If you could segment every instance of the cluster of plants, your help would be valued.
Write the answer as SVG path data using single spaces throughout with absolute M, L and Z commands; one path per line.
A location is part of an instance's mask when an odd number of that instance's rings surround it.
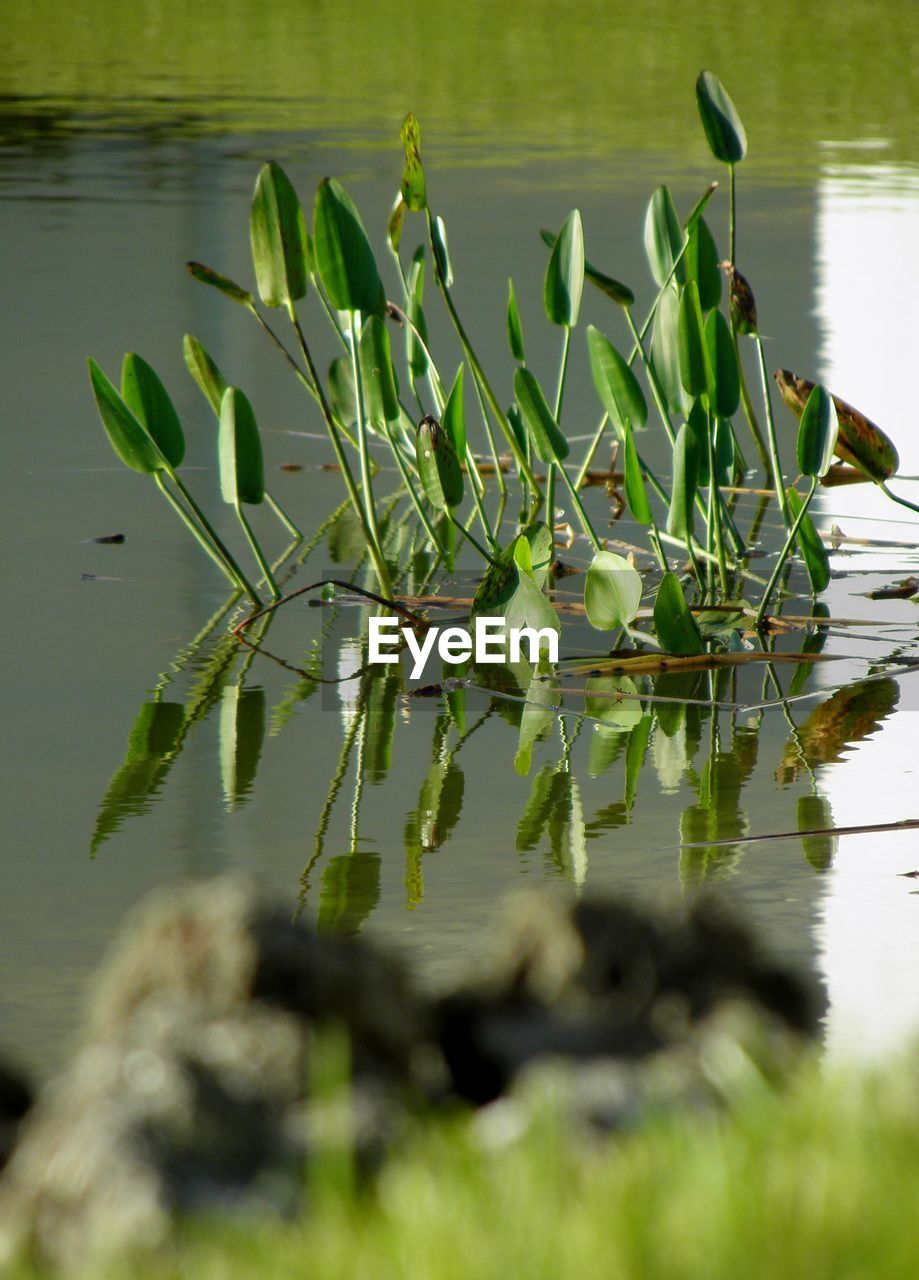
M 828 553 L 807 512 L 817 487 L 837 456 L 883 489 L 899 464 L 894 447 L 876 425 L 821 387 L 783 370 L 775 375 L 782 397 L 800 419 L 795 450 L 804 493 L 784 481 L 753 290 L 736 265 L 735 171 L 748 149 L 743 124 L 719 80 L 706 70 L 695 86 L 708 145 L 729 176 L 728 256 L 722 261 L 704 211 L 718 183 L 712 183 L 682 221 L 667 186 L 657 188 L 647 210 L 643 241 L 657 293 L 646 318 L 634 318 L 634 292 L 587 261 L 580 213 L 573 210 L 558 233 L 542 232 L 550 251 L 544 285 L 545 315 L 560 332 L 559 369 L 552 388 L 530 367 L 513 285 L 510 281 L 505 327 L 514 361 L 513 402 L 505 408 L 457 310 L 445 223 L 432 209 L 415 117 L 404 120 L 402 182 L 386 228 L 386 247 L 396 269 L 401 297 L 389 300 L 361 215 L 340 182 L 324 178 L 316 192 L 312 229 L 284 169 L 270 161 L 258 175 L 249 221 L 257 295 L 206 265 L 189 263 L 191 274 L 249 312 L 280 352 L 320 412 L 382 601 L 394 600 L 398 583 L 389 535 L 392 502 L 406 502 L 414 525 L 412 548 L 423 542 L 449 565 L 459 535 L 474 548 L 485 569 L 472 611 L 504 615 L 511 626 L 559 625 L 547 592 L 555 559 L 556 500 L 561 493 L 593 551 L 582 594 L 588 620 L 600 630 L 631 632 L 645 586 L 633 562 L 606 548 L 583 503 L 580 490 L 607 433 L 613 433 L 622 467 L 625 502 L 634 520 L 645 528 L 661 574 L 653 607 L 656 643 L 670 654 L 700 654 L 707 637 L 704 609 L 736 602 L 738 625 L 762 627 L 790 553 L 798 548 L 815 596 L 829 583 Z M 218 418 L 217 448 L 222 499 L 235 509 L 259 573 L 245 570 L 179 475 L 186 445 L 181 423 L 167 391 L 151 366 L 135 353 L 125 356 L 120 391 L 90 359 L 91 382 L 102 422 L 117 453 L 132 469 L 150 475 L 205 551 L 256 609 L 282 598 L 276 574 L 247 517 L 247 508 L 267 502 L 296 540 L 298 528 L 266 489 L 259 424 L 244 390 L 230 384 L 201 342 L 189 334 L 184 345 L 187 367 Z M 565 397 L 573 337 L 585 283 L 597 288 L 618 308 L 630 337 L 621 349 L 594 325 L 585 330 L 590 367 L 603 414 L 579 466 L 572 465 L 565 427 Z M 787 536 L 767 583 L 749 572 L 750 549 L 736 524 L 728 492 L 747 472 L 740 419 L 774 488 Z M 429 345 L 425 292 L 428 264 L 459 343 L 461 359 L 451 377 L 442 372 Z M 321 373 L 301 319 L 308 297 L 334 333 L 342 353 Z M 669 475 L 655 474 L 641 449 L 641 435 L 655 416 L 672 449 Z M 763 431 L 744 378 L 739 344 L 754 343 L 761 377 Z M 377 496 L 379 471 L 370 446 L 386 448 L 402 479 L 397 498 Z M 408 257 L 404 243 L 411 215 L 421 215 L 425 236 Z M 519 517 L 509 534 L 504 513 L 511 483 L 520 494 Z M 270 324 L 262 308 L 287 315 L 290 344 Z M 760 600 L 752 606 L 742 593 L 745 582 L 761 582 Z M 485 450 L 473 447 L 473 410 L 481 422 Z M 683 587 L 688 580 L 696 594 L 690 607 Z

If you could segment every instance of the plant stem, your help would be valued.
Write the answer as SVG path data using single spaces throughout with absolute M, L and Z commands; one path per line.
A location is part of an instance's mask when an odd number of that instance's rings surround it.
M 812 477 L 809 491 L 789 532 L 772 574 L 767 585 L 755 618 L 755 625 L 758 629 L 762 624 L 770 598 L 774 590 L 782 569 L 792 548 L 805 515 L 816 491 L 818 481 L 816 477 Z
M 732 330 L 739 377 L 739 386 L 741 402 L 764 472 L 769 472 L 769 454 L 755 413 L 746 382 L 740 351 L 739 336 L 732 320 Z
M 238 582 L 252 599 L 257 599 L 257 595 L 232 554 L 226 546 L 178 475 L 174 470 L 169 470 L 170 478 L 182 494 L 205 533 L 212 542 L 221 556 L 232 570 Z
M 237 516 L 249 542 L 250 546 L 262 572 L 265 581 L 271 593 L 273 599 L 278 600 L 281 595 L 270 566 L 252 529 L 244 513 L 241 502 L 237 501 L 235 507 Z
M 789 526 L 790 520 L 784 493 L 784 483 L 782 475 L 775 424 L 772 409 L 766 365 L 761 337 L 756 333 L 755 338 L 758 355 L 763 395 L 767 420 L 770 455 L 773 482 L 786 530 Z
M 367 524 L 375 544 L 380 550 L 380 555 L 382 560 L 382 551 L 373 496 L 370 463 L 367 440 L 363 384 L 359 356 L 359 338 L 358 315 L 357 311 L 351 311 L 350 318 L 352 373 L 355 390 L 357 414 L 357 432 L 361 473 L 361 480 Z
M 294 538 L 299 542 L 303 540 L 303 535 L 299 528 L 297 527 L 281 505 L 271 494 L 266 491 L 265 497 L 269 506 L 278 518 Z
M 225 559 L 216 548 L 203 534 L 201 530 L 178 500 L 167 487 L 161 471 L 156 471 L 154 475 L 155 482 L 164 496 L 203 549 L 229 580 L 237 594 L 242 593 L 248 595 L 257 606 L 261 603 L 255 591 L 235 565 L 235 561 Z
M 730 210 L 729 233 L 729 256 L 732 268 L 735 264 L 736 232 L 736 205 L 735 182 L 735 166 L 732 162 L 729 166 L 730 182 Z
M 443 555 L 443 547 L 426 510 L 418 495 L 403 457 L 394 440 L 391 426 L 387 422 L 386 431 L 398 468 L 411 501 L 434 547 L 439 553 Z
M 469 529 L 459 520 L 452 509 L 448 509 L 447 513 L 450 519 L 455 526 L 487 561 L 493 566 L 498 567 L 499 563 L 491 553 L 485 549 L 471 533 Z
M 588 517 L 581 500 L 571 480 L 563 463 L 559 462 L 556 469 L 563 479 L 568 489 L 585 533 L 593 544 L 596 551 L 603 551 L 603 544 L 597 535 Z M 550 523 L 550 528 L 554 527 Z
M 709 528 L 713 531 L 715 547 L 717 552 L 719 574 L 723 595 L 727 597 L 728 591 L 723 534 L 721 521 L 720 494 L 714 445 L 714 431 L 710 407 L 707 411 L 707 439 L 709 474 Z

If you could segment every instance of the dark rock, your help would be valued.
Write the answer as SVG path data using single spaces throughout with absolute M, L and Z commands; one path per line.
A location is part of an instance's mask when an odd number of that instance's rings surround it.
M 20 1125 L 33 1103 L 34 1099 L 31 1089 L 23 1076 L 8 1065 L 0 1063 L 0 1170 L 5 1165 L 14 1146 Z

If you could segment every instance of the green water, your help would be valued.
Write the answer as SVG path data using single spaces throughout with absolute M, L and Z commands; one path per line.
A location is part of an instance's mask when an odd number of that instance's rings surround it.
M 314 674 L 347 675 L 364 621 L 359 610 L 290 606 L 265 639 L 275 657 L 249 657 L 224 638 L 221 581 L 145 482 L 116 465 L 94 415 L 84 369 L 90 351 L 112 373 L 126 349 L 140 350 L 164 376 L 189 432 L 189 482 L 216 509 L 212 422 L 182 366 L 180 335 L 196 332 L 255 402 L 265 433 L 270 485 L 309 531 L 339 504 L 338 480 L 319 468 L 327 456 L 318 419 L 253 326 L 185 275 L 184 260 L 197 257 L 248 280 L 247 206 L 259 163 L 280 156 L 305 200 L 326 172 L 344 176 L 379 244 L 399 174 L 398 122 L 409 107 L 421 117 L 431 186 L 449 227 L 458 302 L 505 397 L 511 394 L 503 315 L 507 275 L 515 276 L 532 367 L 553 378 L 559 339 L 541 317 L 545 254 L 536 232 L 581 207 L 590 258 L 634 286 L 642 312 L 652 297 L 639 234 L 650 190 L 665 179 L 685 211 L 715 172 L 698 125 L 692 89 L 699 66 L 712 65 L 733 89 L 752 147 L 740 171 L 740 260 L 755 285 L 771 363 L 813 374 L 838 367 L 847 334 L 862 352 L 903 353 L 876 375 L 869 360 L 844 369 L 897 440 L 908 473 L 919 469 L 909 406 L 908 338 L 895 310 L 915 277 L 916 157 L 918 11 L 911 5 L 681 5 L 541 4 L 469 6 L 310 4 L 271 8 L 235 0 L 204 19 L 186 4 L 8 5 L 0 91 L 0 215 L 4 243 L 2 516 L 6 566 L 3 895 L 0 899 L 0 1046 L 42 1072 L 58 1063 L 76 1027 L 83 984 L 128 905 L 154 884 L 241 868 L 326 927 L 363 928 L 399 948 L 424 981 L 447 982 L 482 953 L 505 891 L 544 883 L 563 891 L 611 890 L 665 901 L 714 881 L 764 927 L 773 946 L 812 968 L 854 1037 L 870 997 L 890 1029 L 909 1024 L 908 983 L 916 952 L 909 835 L 741 844 L 737 837 L 910 816 L 914 698 L 909 675 L 809 722 L 822 698 L 771 710 L 744 710 L 775 694 L 757 671 L 700 683 L 692 698 L 734 705 L 713 717 L 708 706 L 599 730 L 572 717 L 547 723 L 526 777 L 513 765 L 520 746 L 520 704 L 469 689 L 463 716 L 442 699 L 406 698 L 398 680 L 317 686 Z M 898 601 L 875 608 L 870 631 L 832 635 L 826 648 L 849 660 L 812 670 L 806 690 L 835 689 L 914 641 L 915 605 Z M 837 557 L 829 598 L 834 616 L 867 616 L 863 591 L 911 570 L 910 545 Z M 863 494 L 837 490 L 821 498 L 822 527 L 916 542 Z M 598 417 L 582 340 L 575 347 L 565 420 L 574 436 L 591 431 Z M 347 529 L 339 524 L 289 581 L 297 586 L 350 559 Z M 620 317 L 598 297 L 585 299 L 584 317 L 625 345 Z M 626 525 L 607 527 L 613 509 L 600 488 L 589 493 L 590 510 L 609 536 L 640 540 Z M 458 357 L 432 297 L 431 336 L 448 369 Z M 858 999 L 840 954 L 883 976 Z M 568 652 L 602 653 L 603 638 L 575 626 L 565 634 Z M 791 459 L 793 420 L 777 405 L 783 452 Z M 680 840 L 729 839 L 735 844 L 680 851 Z M 725 199 L 717 195 L 711 222 L 724 239 Z M 762 536 L 774 547 L 778 521 L 768 514 Z M 756 502 L 743 498 L 739 519 L 748 528 Z M 119 532 L 123 546 L 86 541 Z M 775 668 L 786 692 L 794 672 Z

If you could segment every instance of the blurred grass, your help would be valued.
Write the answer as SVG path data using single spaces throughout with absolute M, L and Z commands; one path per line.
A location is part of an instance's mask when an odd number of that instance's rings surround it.
M 919 1098 L 917 1060 L 905 1060 L 880 1075 L 825 1074 L 812 1064 L 783 1095 L 754 1091 L 731 1118 L 677 1113 L 603 1145 L 589 1146 L 566 1137 L 548 1117 L 515 1145 L 485 1151 L 462 1121 L 433 1128 L 387 1166 L 373 1194 L 329 1193 L 321 1208 L 295 1226 L 197 1228 L 169 1260 L 107 1272 L 108 1279 L 166 1280 L 244 1277 L 371 1277 L 375 1280 L 488 1280 L 604 1277 L 652 1280 L 656 1277 L 837 1280 L 908 1276 L 915 1273 L 915 1208 L 919 1172 Z
M 619 0 L 521 0 L 497 8 L 486 0 L 470 0 L 460 7 L 442 0 L 297 0 L 269 6 L 258 0 L 223 0 L 220 5 L 187 4 L 187 0 L 87 0 L 64 7 L 57 0 L 6 0 L 0 83 L 0 132 L 139 127 L 182 133 L 276 130 L 389 144 L 409 107 L 423 120 L 432 162 L 551 154 L 634 162 L 633 152 L 665 153 L 710 168 L 692 91 L 697 70 L 708 65 L 723 78 L 742 112 L 757 165 L 801 177 L 817 167 L 814 140 L 858 148 L 882 146 L 885 159 L 914 161 L 919 124 L 919 5 L 888 0 L 817 0 L 804 7 L 795 0 L 646 0 L 641 6 Z

